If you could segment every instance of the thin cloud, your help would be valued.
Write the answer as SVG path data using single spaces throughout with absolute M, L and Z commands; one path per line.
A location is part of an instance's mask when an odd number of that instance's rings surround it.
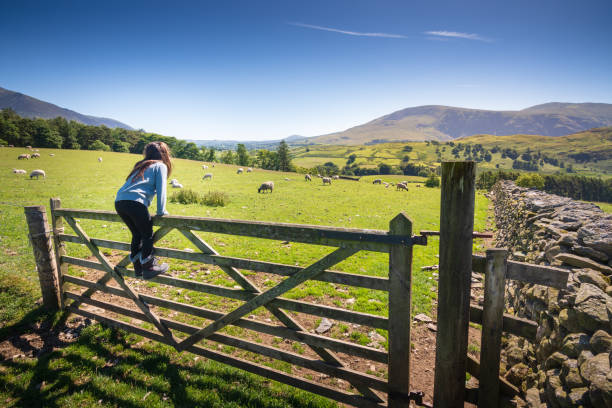
M 460 32 L 448 31 L 426 31 L 424 34 L 430 35 L 435 37 L 452 38 L 456 38 L 472 40 L 488 42 L 491 42 L 491 40 L 487 38 L 481 36 L 477 34 L 464 33 Z
M 376 33 L 360 32 L 350 31 L 333 28 L 314 25 L 301 23 L 297 22 L 290 22 L 289 24 L 295 26 L 313 29 L 318 30 L 338 33 L 346 35 L 362 37 L 392 38 L 401 39 L 407 38 L 406 36 L 397 34 L 383 33 Z

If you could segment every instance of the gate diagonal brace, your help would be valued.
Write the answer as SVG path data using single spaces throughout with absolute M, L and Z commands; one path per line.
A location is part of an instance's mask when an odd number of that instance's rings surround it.
M 176 339 L 172 333 L 159 319 L 140 298 L 140 296 L 129 287 L 125 282 L 121 274 L 117 273 L 112 265 L 100 251 L 98 247 L 92 243 L 88 236 L 72 217 L 63 216 L 71 227 L 83 241 L 93 254 L 107 271 L 105 276 L 99 280 L 105 283 L 112 277 L 129 297 L 147 317 L 150 323 L 154 324 L 159 331 L 164 335 L 170 344 L 176 347 L 178 343 Z
M 249 291 L 256 294 L 261 294 L 261 291 L 251 282 L 237 269 L 233 267 L 219 266 L 224 271 L 245 290 Z M 263 306 L 272 313 L 283 325 L 292 330 L 305 332 L 305 329 L 289 315 L 277 307 L 270 305 Z M 219 253 L 206 242 L 191 231 L 187 229 L 179 229 L 180 232 L 187 238 L 203 253 L 207 255 L 219 255 Z M 344 366 L 334 353 L 322 347 L 312 346 L 308 346 L 325 361 L 329 363 L 340 367 Z M 368 398 L 381 403 L 383 400 L 369 388 L 365 386 L 351 383 L 363 395 Z
M 298 273 L 291 276 L 276 286 L 257 296 L 195 333 L 178 344 L 177 349 L 181 351 L 201 340 L 224 327 L 234 322 L 257 308 L 266 304 L 289 290 L 321 273 L 326 269 L 338 263 L 348 257 L 359 251 L 359 249 L 353 248 L 338 248 L 338 249 L 304 269 Z

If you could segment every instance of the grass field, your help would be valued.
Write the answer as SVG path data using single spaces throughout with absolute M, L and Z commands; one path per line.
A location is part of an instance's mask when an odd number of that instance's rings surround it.
M 239 383 L 241 406 L 327 406 L 330 402 L 306 393 L 288 392 L 289 388 L 210 362 L 194 362 L 193 356 L 180 355 L 166 347 L 150 344 L 135 349 L 134 344 L 142 344 L 136 336 L 123 336 L 96 326 L 85 330 L 78 342 L 44 357 L 44 363 L 34 358 L 0 364 L 0 399 L 8 406 L 20 406 L 20 401 L 44 401 L 62 406 L 98 406 L 98 400 L 105 406 L 186 406 L 191 404 L 176 397 L 163 399 L 174 392 L 163 379 L 169 375 L 188 389 L 200 387 L 204 390 L 188 392 L 190 401 L 208 406 L 229 406 L 228 384 Z M 176 178 L 186 187 L 202 192 L 217 190 L 228 194 L 230 202 L 225 208 L 167 203 L 170 214 L 363 228 L 388 229 L 389 221 L 402 210 L 412 219 L 414 231 L 438 229 L 440 190 L 410 187 L 409 193 L 371 184 L 373 177 L 363 177 L 360 182 L 337 180 L 330 186 L 323 186 L 318 178 L 307 184 L 299 174 L 256 170 L 252 174 L 236 175 L 236 166 L 218 164 L 208 170 L 214 174 L 213 181 L 202 181 L 201 162 L 174 160 L 175 169 L 171 177 Z M 116 191 L 139 156 L 127 154 L 40 149 L 41 159 L 17 162 L 17 155 L 25 149 L 3 148 L 0 152 L 0 171 L 3 186 L 0 192 L 0 209 L 2 220 L 0 231 L 0 334 L 0 342 L 16 331 L 44 317 L 35 303 L 40 296 L 34 262 L 27 238 L 23 205 L 48 205 L 49 197 L 61 197 L 63 207 L 112 210 Z M 292 243 L 209 234 L 199 234 L 221 254 L 305 266 L 329 252 L 329 248 Z M 379 315 L 387 315 L 387 298 L 384 292 L 311 281 L 291 291 L 286 297 L 309 300 Z M 431 314 L 434 306 L 436 281 L 432 272 L 421 272 L 421 266 L 437 264 L 438 241 L 430 238 L 428 247 L 416 246 L 414 251 L 413 312 Z M 219 310 L 229 310 L 236 302 L 201 293 L 182 291 L 148 282 L 138 287 L 163 297 Z M 171 260 L 172 276 L 232 287 L 236 284 L 218 268 Z M 388 274 L 388 255 L 360 252 L 333 269 L 383 277 Z M 82 220 L 81 224 L 91 237 L 129 241 L 128 231 L 120 224 Z M 336 323 L 329 335 L 363 344 L 369 343 L 366 329 Z M 482 193 L 477 193 L 475 230 L 485 230 L 488 202 Z M 106 353 L 116 353 L 125 364 L 102 370 L 91 358 Z M 176 231 L 162 239 L 161 246 L 180 249 L 195 248 Z M 13 168 L 46 170 L 46 179 L 35 180 L 10 172 Z M 273 194 L 256 194 L 259 183 L 272 180 L 276 187 Z M 99 396 L 99 389 L 112 386 L 121 399 L 113 401 Z M 69 255 L 85 257 L 89 254 L 83 246 L 69 244 Z M 252 273 L 244 273 L 264 287 L 275 284 L 273 279 L 260 279 Z M 263 359 L 261 363 L 290 372 L 292 367 Z M 225 352 L 244 358 L 257 357 L 228 347 Z M 387 176 L 384 181 L 400 181 L 406 176 Z M 81 268 L 71 267 L 70 274 L 83 275 Z M 266 311 L 257 309 L 256 318 L 266 318 Z M 292 349 L 301 354 L 301 343 L 293 343 Z M 319 319 L 308 321 L 309 329 L 316 327 Z M 134 380 L 133 376 L 145 376 L 147 380 Z M 61 380 L 51 380 L 60 371 Z M 36 388 L 44 380 L 48 386 Z M 150 391 L 145 403 L 142 398 Z M 375 375 L 385 376 L 384 370 Z M 475 241 L 476 248 L 483 243 Z M 148 383 L 159 384 L 149 388 Z

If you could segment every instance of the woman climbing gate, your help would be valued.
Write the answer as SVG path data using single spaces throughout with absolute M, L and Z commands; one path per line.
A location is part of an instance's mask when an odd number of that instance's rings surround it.
M 117 212 L 132 233 L 130 260 L 133 264 L 136 277 L 142 277 L 146 279 L 150 279 L 168 270 L 168 263 L 160 264 L 153 252 L 153 223 L 148 208 L 153 198 L 157 193 L 157 216 L 167 215 L 166 206 L 166 189 L 167 179 L 172 170 L 169 147 L 163 142 L 153 142 L 146 145 L 144 149 L 144 159 L 137 162 L 128 176 L 124 185 L 118 190 L 115 202 L 115 207 Z

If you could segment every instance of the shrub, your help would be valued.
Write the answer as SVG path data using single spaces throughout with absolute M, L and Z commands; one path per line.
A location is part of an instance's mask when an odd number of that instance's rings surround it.
M 210 191 L 201 197 L 200 204 L 210 206 L 225 206 L 229 201 L 229 197 L 225 192 L 219 191 Z
M 522 187 L 533 188 L 542 190 L 544 188 L 545 182 L 544 178 L 538 174 L 522 174 L 517 178 L 516 183 L 517 185 Z
M 90 146 L 91 151 L 92 150 L 105 151 L 111 151 L 111 148 L 107 145 L 99 140 L 95 140 Z
M 187 204 L 196 204 L 200 202 L 201 198 L 199 194 L 195 191 L 190 189 L 181 189 L 181 190 L 171 195 L 170 201 L 174 203 Z
M 424 183 L 426 187 L 439 187 L 440 185 L 440 179 L 436 176 L 433 174 L 431 174 L 425 182 L 426 183 Z

